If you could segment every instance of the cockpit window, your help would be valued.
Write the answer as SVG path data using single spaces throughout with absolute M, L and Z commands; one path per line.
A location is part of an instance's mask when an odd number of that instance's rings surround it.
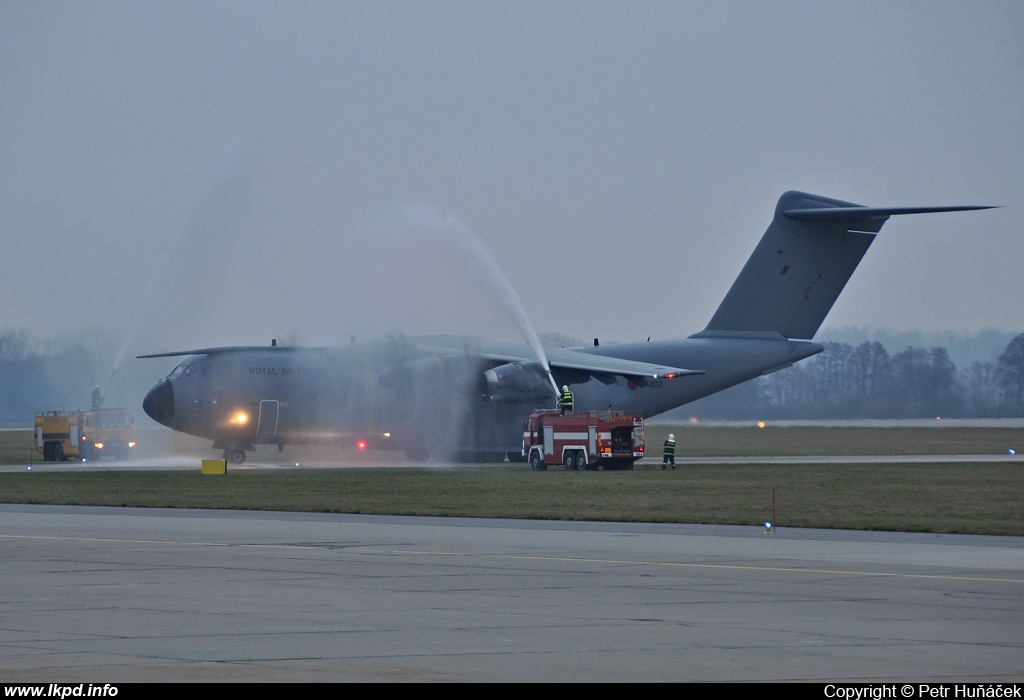
M 198 377 L 200 370 L 203 376 L 207 375 L 206 363 L 201 361 L 205 358 L 201 356 L 190 356 L 177 365 L 167 377 L 167 379 L 172 379 L 182 375 Z

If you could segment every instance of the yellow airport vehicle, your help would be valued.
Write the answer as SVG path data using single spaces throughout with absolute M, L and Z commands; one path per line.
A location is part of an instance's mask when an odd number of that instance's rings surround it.
M 43 456 L 44 461 L 66 461 L 70 459 L 80 459 L 84 461 L 98 460 L 108 456 L 116 460 L 126 460 L 136 445 L 134 421 L 124 408 L 98 408 L 86 411 L 42 411 L 35 414 L 35 450 Z

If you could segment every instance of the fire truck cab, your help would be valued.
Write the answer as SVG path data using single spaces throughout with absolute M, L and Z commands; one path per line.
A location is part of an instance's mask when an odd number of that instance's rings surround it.
M 635 461 L 644 456 L 644 432 L 642 416 L 616 411 L 582 411 L 562 413 L 556 410 L 545 410 L 532 413 L 525 422 L 523 437 L 523 455 L 535 471 L 544 471 L 550 465 L 562 464 L 568 470 L 595 470 L 600 466 L 607 470 L 632 469 Z

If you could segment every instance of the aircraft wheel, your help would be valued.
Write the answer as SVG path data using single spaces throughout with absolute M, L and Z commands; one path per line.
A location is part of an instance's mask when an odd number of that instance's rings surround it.
M 588 467 L 586 455 L 583 451 L 578 451 L 576 454 L 576 468 L 580 471 L 584 471 L 588 470 Z
M 534 451 L 530 458 L 530 462 L 532 470 L 537 471 L 546 471 L 547 467 L 538 451 Z
M 64 453 L 62 445 L 59 443 L 55 443 L 53 446 L 53 461 L 66 461 L 66 457 Z
M 226 460 L 235 464 L 240 464 L 244 463 L 246 456 L 245 450 L 239 449 L 229 449 L 224 449 L 223 458 Z

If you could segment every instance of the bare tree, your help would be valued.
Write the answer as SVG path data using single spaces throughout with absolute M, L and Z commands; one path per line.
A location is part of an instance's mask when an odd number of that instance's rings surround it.
M 1002 393 L 1002 397 L 1005 405 L 1015 412 L 1024 412 L 1024 332 L 1012 339 L 998 359 L 997 370 L 997 380 Z
M 964 397 L 970 411 L 974 415 L 984 417 L 997 415 L 999 400 L 999 389 L 996 364 L 991 361 L 975 361 L 965 370 L 961 374 L 960 383 L 963 388 Z

